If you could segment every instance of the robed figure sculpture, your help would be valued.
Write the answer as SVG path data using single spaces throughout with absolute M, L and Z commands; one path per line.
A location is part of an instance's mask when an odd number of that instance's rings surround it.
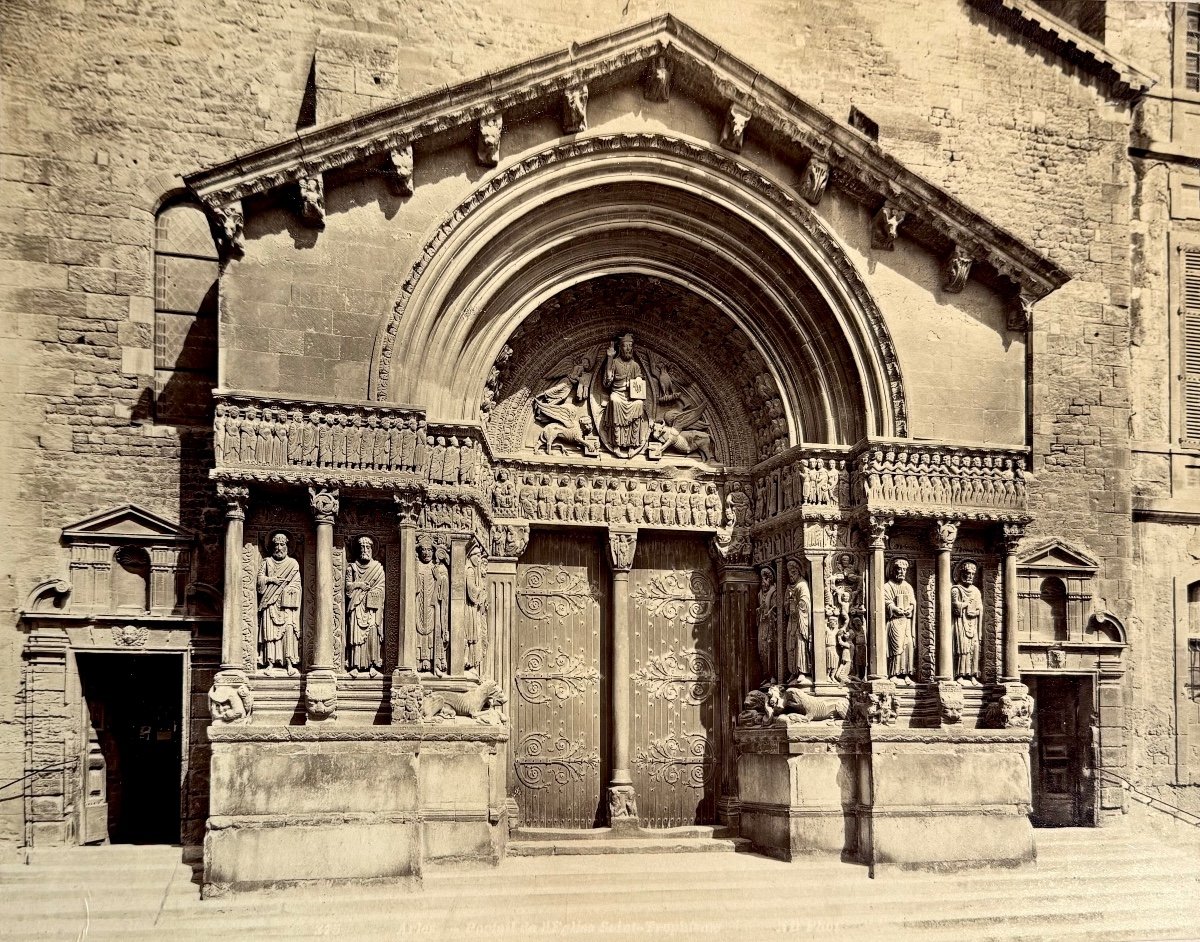
M 346 581 L 347 668 L 355 678 L 366 672 L 372 678 L 381 677 L 383 668 L 383 619 L 385 596 L 385 574 L 382 564 L 373 557 L 373 540 L 364 536 L 357 540 L 358 558 L 347 566 Z
M 960 565 L 957 573 L 958 579 L 952 589 L 951 604 L 955 657 L 955 677 L 970 682 L 978 682 L 981 671 L 980 662 L 982 631 L 982 619 L 983 603 L 981 591 L 975 584 L 977 565 L 967 560 Z
M 289 676 L 298 676 L 301 601 L 302 597 L 302 586 L 299 566 L 296 560 L 288 555 L 288 538 L 282 533 L 275 533 L 271 540 L 271 555 L 263 561 L 257 580 L 259 633 L 259 668 L 266 670 L 285 670 Z
M 787 561 L 786 568 L 788 584 L 785 600 L 785 648 L 788 661 L 787 668 L 789 682 L 805 678 L 811 678 L 813 673 L 812 654 L 812 609 L 811 592 L 805 578 L 802 564 L 799 559 L 792 558 Z
M 911 683 L 915 673 L 914 658 L 915 647 L 914 618 L 916 605 L 914 589 L 907 580 L 909 561 L 897 558 L 892 564 L 889 580 L 884 584 L 883 592 L 888 648 L 888 677 L 899 679 L 903 683 Z
M 466 609 L 465 654 L 464 672 L 480 675 L 486 659 L 489 639 L 487 622 L 488 604 L 487 561 L 481 545 L 475 540 L 468 551 L 465 578 Z
M 610 399 L 605 414 L 611 446 L 619 455 L 628 456 L 638 451 L 643 444 L 647 387 L 641 366 L 634 357 L 634 335 L 626 333 L 619 340 L 619 350 L 613 343 L 608 346 L 604 372 L 604 387 Z

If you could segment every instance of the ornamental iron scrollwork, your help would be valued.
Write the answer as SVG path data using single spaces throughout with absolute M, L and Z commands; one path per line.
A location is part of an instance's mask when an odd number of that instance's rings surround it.
M 518 693 L 527 702 L 533 704 L 549 703 L 554 699 L 565 701 L 577 695 L 584 696 L 587 688 L 599 680 L 599 670 L 594 666 L 588 666 L 584 658 L 571 655 L 560 650 L 554 656 L 547 648 L 535 647 L 526 650 L 521 657 L 520 666 L 514 677 Z
M 589 601 L 595 601 L 599 594 L 598 586 L 583 576 L 561 567 L 532 566 L 523 570 L 516 597 L 518 607 L 524 616 L 537 620 L 545 620 L 553 615 L 562 618 L 585 611 Z
M 645 607 L 649 614 L 673 620 L 678 619 L 689 624 L 695 624 L 708 618 L 712 612 L 715 600 L 715 590 L 711 579 L 702 570 L 689 573 L 672 572 L 652 577 L 648 585 L 639 585 L 630 595 L 637 607 Z
M 552 781 L 561 786 L 574 781 L 582 781 L 588 771 L 599 771 L 599 757 L 597 752 L 583 753 L 583 742 L 572 742 L 562 735 L 552 738 L 550 734 L 535 731 L 523 738 L 517 746 L 514 768 L 517 778 L 525 787 L 536 790 L 548 787 Z
M 637 748 L 633 765 L 643 771 L 651 781 L 672 785 L 682 784 L 686 787 L 698 789 L 706 787 L 711 781 L 716 763 L 708 738 L 705 734 L 688 734 L 684 736 L 672 736 L 659 740 L 651 740 L 648 748 Z
M 660 699 L 672 702 L 682 699 L 684 703 L 695 706 L 703 703 L 712 697 L 716 683 L 716 673 L 709 655 L 696 649 L 651 656 L 645 664 L 632 674 L 635 686 L 647 688 L 650 699 Z

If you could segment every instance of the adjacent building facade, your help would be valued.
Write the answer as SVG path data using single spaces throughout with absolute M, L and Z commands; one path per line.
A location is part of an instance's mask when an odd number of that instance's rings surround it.
M 1200 673 L 1200 567 L 1194 496 L 1200 443 L 1200 233 L 1198 4 L 949 1 L 887 4 L 751 4 L 733 21 L 712 4 L 537 6 L 521 22 L 503 5 L 431 4 L 412 10 L 174 8 L 152 20 L 132 9 L 6 10 L 4 205 L 9 556 L 0 736 L 0 838 L 11 848 L 111 841 L 204 842 L 208 892 L 318 879 L 417 879 L 426 864 L 503 857 L 507 842 L 565 829 L 688 834 L 726 825 L 772 854 L 849 853 L 877 866 L 1029 861 L 1033 825 L 1105 824 L 1138 800 L 1193 814 Z

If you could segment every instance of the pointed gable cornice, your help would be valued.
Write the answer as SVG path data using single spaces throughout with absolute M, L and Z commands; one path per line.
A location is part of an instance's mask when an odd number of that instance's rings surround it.
M 282 141 L 185 177 L 187 184 L 212 211 L 220 229 L 234 228 L 240 239 L 241 200 L 288 185 L 312 192 L 325 171 L 369 161 L 406 165 L 411 187 L 412 143 L 433 137 L 435 147 L 477 139 L 486 123 L 506 114 L 513 120 L 535 113 L 559 113 L 569 91 L 589 86 L 593 96 L 605 88 L 647 80 L 647 96 L 652 102 L 673 89 L 728 112 L 722 146 L 740 151 L 743 133 L 761 137 L 805 170 L 797 192 L 816 205 L 826 185 L 835 186 L 867 206 L 874 216 L 887 210 L 903 223 L 902 233 L 944 258 L 971 258 L 975 274 L 987 282 L 1010 281 L 1023 304 L 1030 304 L 1069 281 L 1070 274 L 1023 242 L 910 169 L 861 132 L 829 116 L 669 14 L 483 77 L 332 123 L 299 131 Z M 947 276 L 948 290 L 961 290 L 957 279 Z
M 126 504 L 93 514 L 63 528 L 62 537 L 66 543 L 94 541 L 107 542 L 138 542 L 183 543 L 192 541 L 194 535 L 183 529 L 176 523 L 135 504 Z

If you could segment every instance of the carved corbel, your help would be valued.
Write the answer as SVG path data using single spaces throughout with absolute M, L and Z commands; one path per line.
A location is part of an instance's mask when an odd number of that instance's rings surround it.
M 608 532 L 608 545 L 612 569 L 617 572 L 627 572 L 632 569 L 637 543 L 637 530 L 619 530 L 610 528 Z
M 587 110 L 589 91 L 586 82 L 568 87 L 564 92 L 562 121 L 564 133 L 568 134 L 581 132 L 587 130 Z
M 237 199 L 223 205 L 214 211 L 219 245 L 224 254 L 241 256 L 244 252 L 244 216 L 242 202 Z
M 670 97 L 670 90 L 672 74 L 669 61 L 666 56 L 660 55 L 654 59 L 649 68 L 646 79 L 644 90 L 644 96 L 647 101 L 656 102 L 668 102 Z
M 815 206 L 819 204 L 828 184 L 830 168 L 829 163 L 824 159 L 813 154 L 809 159 L 805 167 L 803 177 L 800 184 L 800 191 L 803 198 L 812 205 Z
M 1033 321 L 1033 307 L 1036 302 L 1034 298 L 1024 291 L 1020 291 L 1008 309 L 1007 328 L 1013 331 L 1026 332 L 1031 329 Z
M 736 104 L 730 104 L 726 114 L 726 118 L 720 141 L 721 146 L 736 153 L 740 153 L 743 147 L 745 131 L 751 116 L 747 110 Z
M 969 278 L 974 259 L 970 251 L 960 245 L 955 244 L 951 253 L 946 259 L 943 266 L 943 287 L 946 292 L 953 293 L 960 293 L 964 288 Z
M 965 706 L 963 688 L 958 682 L 944 680 L 938 682 L 938 701 L 943 725 L 953 725 L 961 722 Z
M 411 144 L 404 147 L 390 150 L 387 157 L 387 171 L 388 179 L 393 190 L 397 195 L 412 196 L 413 190 L 414 158 Z
M 249 488 L 244 485 L 218 483 L 217 488 L 218 498 L 224 502 L 226 519 L 244 520 L 249 496 Z
M 210 713 L 213 723 L 225 725 L 247 725 L 252 722 L 253 708 L 253 698 L 247 678 L 241 671 L 230 670 L 218 672 L 208 693 Z
M 894 243 L 898 233 L 898 229 L 907 214 L 889 202 L 885 202 L 873 217 L 871 226 L 872 248 L 880 250 L 890 251 L 894 250 Z
M 493 113 L 479 119 L 477 130 L 477 141 L 476 156 L 479 164 L 488 167 L 495 167 L 500 161 L 500 145 L 503 126 L 503 115 L 499 113 Z
M 302 218 L 307 224 L 321 229 L 325 223 L 325 210 L 323 176 L 320 172 L 315 172 L 300 178 L 297 183 Z

